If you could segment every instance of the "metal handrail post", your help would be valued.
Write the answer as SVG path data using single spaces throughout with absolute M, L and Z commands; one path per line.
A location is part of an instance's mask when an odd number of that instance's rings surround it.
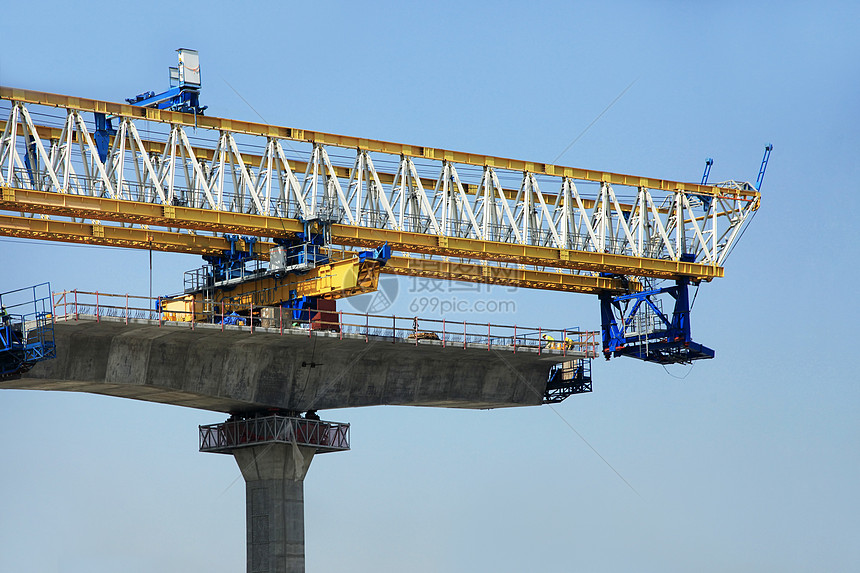
M 444 349 L 446 346 L 446 334 L 445 332 L 446 328 L 445 319 L 443 316 L 442 325 L 443 329 L 442 331 L 443 335 L 442 340 L 442 345 Z
M 98 291 L 95 292 L 96 300 L 96 321 L 99 322 L 99 295 Z
M 59 298 L 56 299 L 56 301 L 54 297 L 59 293 L 52 292 L 51 295 L 52 312 L 56 319 L 57 315 L 57 308 L 59 305 Z M 64 313 L 65 315 L 65 310 Z
M 128 325 L 128 318 L 129 310 L 128 305 L 128 293 L 126 293 L 125 298 L 125 324 Z
M 77 289 L 74 290 L 74 295 L 75 315 L 75 321 L 77 321 L 79 316 L 78 310 Z

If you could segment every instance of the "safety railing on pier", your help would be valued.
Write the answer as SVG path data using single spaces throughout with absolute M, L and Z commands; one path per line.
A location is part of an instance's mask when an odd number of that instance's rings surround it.
M 318 453 L 349 450 L 349 423 L 344 423 L 277 415 L 240 419 L 232 419 L 220 424 L 200 426 L 200 452 L 230 453 L 237 448 L 274 443 L 295 444 L 299 446 L 315 447 Z
M 99 320 L 104 317 L 124 320 L 127 325 L 130 319 L 159 320 L 159 313 L 157 309 L 158 298 L 125 294 L 121 295 L 102 293 L 95 291 L 71 290 L 54 292 L 52 296 L 55 320 L 60 321 L 77 320 L 82 316 Z
M 468 349 L 505 350 L 513 352 L 528 351 L 544 354 L 588 358 L 596 357 L 599 350 L 599 332 L 582 330 L 578 328 L 552 328 L 457 320 L 452 317 L 430 318 L 350 312 L 341 310 L 313 310 L 283 307 L 260 307 L 235 303 L 209 303 L 190 301 L 185 311 L 163 311 L 162 299 L 124 294 L 119 295 L 87 291 L 71 290 L 54 293 L 54 314 L 57 321 L 85 319 L 99 321 L 105 319 L 120 321 L 150 320 L 162 325 L 183 325 L 193 329 L 203 325 L 229 330 L 312 336 L 322 334 L 339 338 L 362 339 L 366 342 L 381 341 Z

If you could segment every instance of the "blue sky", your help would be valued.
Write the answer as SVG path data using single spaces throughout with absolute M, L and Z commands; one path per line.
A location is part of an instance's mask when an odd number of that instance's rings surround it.
M 30 2 L 5 7 L 0 84 L 115 101 L 164 86 L 178 46 L 200 50 L 207 113 L 318 130 L 550 162 L 633 81 L 624 95 L 557 163 L 696 182 L 707 156 L 715 159 L 710 180 L 755 179 L 764 143 L 774 143 L 760 211 L 726 264 L 726 277 L 701 287 L 692 318 L 694 338 L 717 350 L 716 360 L 668 369 L 623 359 L 594 363 L 595 391 L 556 406 L 481 412 L 385 407 L 327 412 L 326 417 L 352 423 L 353 451 L 315 458 L 305 485 L 308 570 L 514 571 L 849 571 L 860 561 L 858 378 L 853 360 L 859 314 L 848 290 L 858 281 L 860 230 L 852 206 L 858 187 L 860 73 L 857 6 L 848 2 L 764 2 L 424 3 L 273 3 L 238 9 L 235 3 L 147 4 Z M 221 421 L 220 414 L 86 395 L 4 391 L 0 395 L 0 570 L 20 572 L 240 571 L 244 569 L 244 491 L 236 463 L 224 456 L 197 453 L 196 425 Z M 146 252 L 20 242 L 0 237 L 0 291 L 48 280 L 55 287 L 147 294 L 149 276 Z M 584 295 L 493 289 L 488 296 L 514 302 L 517 310 L 502 317 L 472 312 L 470 319 L 598 328 L 598 300 Z M 155 292 L 179 291 L 183 271 L 199 265 L 196 257 L 155 253 Z M 420 293 L 403 278 L 394 309 L 403 314 Z M 633 492 L 566 424 L 572 425 L 639 493 Z

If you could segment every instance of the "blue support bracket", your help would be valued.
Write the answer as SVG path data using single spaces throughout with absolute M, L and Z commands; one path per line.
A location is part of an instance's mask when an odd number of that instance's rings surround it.
M 310 322 L 311 316 L 317 307 L 319 297 L 309 296 L 298 296 L 297 291 L 291 289 L 289 300 L 283 302 L 282 306 L 291 310 L 292 318 L 294 324 L 302 324 Z
M 391 246 L 387 242 L 375 249 L 359 252 L 359 259 L 361 263 L 367 260 L 376 261 L 380 263 L 380 266 L 384 266 L 390 258 L 392 254 Z
M 755 187 L 757 191 L 761 191 L 761 188 L 768 163 L 771 152 L 774 146 L 770 143 L 766 145 L 762 161 L 760 166 L 760 170 L 757 178 Z
M 246 262 L 257 258 L 253 250 L 254 246 L 257 241 L 256 237 L 234 235 L 235 234 L 225 234 L 224 237 L 230 243 L 230 249 L 224 251 L 219 255 L 203 255 L 203 259 L 212 266 L 213 277 L 212 278 L 215 283 L 243 276 L 244 267 Z M 237 245 L 240 240 L 244 241 L 247 246 L 248 250 L 240 250 Z
M 130 104 L 135 106 L 162 109 L 184 113 L 192 113 L 200 116 L 209 106 L 200 106 L 199 100 L 200 90 L 201 89 L 181 86 L 176 86 L 158 94 L 150 91 L 139 94 L 133 98 L 127 98 L 126 101 Z
M 702 185 L 706 185 L 708 181 L 710 171 L 714 161 L 712 158 L 706 158 L 705 167 L 701 182 Z
M 713 166 L 714 160 L 711 158 L 706 158 L 705 167 L 702 178 L 701 183 L 703 185 L 707 185 L 711 168 Z M 705 212 L 709 210 L 713 197 L 709 195 L 702 194 L 696 196 L 702 201 L 702 205 Z
M 31 185 L 35 187 L 36 185 L 36 179 L 35 175 L 38 171 L 38 156 L 36 150 L 36 140 L 27 132 L 25 136 L 26 146 L 26 151 L 24 159 L 25 162 L 25 166 Z
M 110 137 L 116 135 L 116 131 L 112 126 L 111 118 L 106 116 L 104 113 L 94 112 L 95 124 L 96 128 L 93 135 L 94 142 L 97 148 L 99 157 L 102 163 L 105 163 L 109 151 Z
M 682 277 L 677 279 L 674 286 L 667 287 L 618 296 L 607 293 L 600 293 L 602 339 L 604 356 L 608 361 L 611 357 L 626 356 L 663 364 L 688 363 L 694 360 L 714 358 L 714 350 L 692 341 L 690 323 L 689 278 Z M 671 316 L 667 316 L 655 302 L 658 296 L 667 294 L 675 300 Z M 647 316 L 651 320 L 642 320 Z
M 330 258 L 325 248 L 330 243 L 330 222 L 315 218 L 307 220 L 299 218 L 303 225 L 303 231 L 296 233 L 295 239 L 275 239 L 276 244 L 285 248 L 285 262 L 292 267 L 302 267 L 298 269 L 292 268 L 290 272 L 302 274 L 312 267 L 328 263 Z

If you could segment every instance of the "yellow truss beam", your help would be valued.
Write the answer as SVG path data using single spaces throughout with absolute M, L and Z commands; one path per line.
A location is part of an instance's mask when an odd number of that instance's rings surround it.
M 86 112 L 96 112 L 186 126 L 320 144 L 377 152 L 399 156 L 420 157 L 435 160 L 448 160 L 458 164 L 485 166 L 514 171 L 527 171 L 534 174 L 573 178 L 577 180 L 599 182 L 671 192 L 678 190 L 692 193 L 719 196 L 726 191 L 713 186 L 578 168 L 421 146 L 370 139 L 208 116 L 197 116 L 164 110 L 138 107 L 131 105 L 42 92 L 4 86 L 0 86 L 0 99 L 63 108 L 71 108 Z M 740 195 L 756 200 L 761 196 L 756 190 L 735 192 Z
M 396 251 L 532 265 L 626 275 L 665 278 L 684 276 L 706 281 L 724 276 L 723 267 L 668 260 L 498 242 L 338 224 L 332 227 L 332 243 L 349 246 L 376 247 L 386 242 Z M 259 215 L 246 214 L 60 193 L 1 187 L 0 210 L 47 214 L 203 231 L 236 233 L 267 237 L 291 238 L 304 227 L 298 220 Z
M 35 124 L 36 129 L 41 138 L 45 140 L 59 140 L 63 129 Z M 161 155 L 164 151 L 165 143 L 142 138 L 143 148 L 150 154 Z M 191 146 L 195 156 L 198 160 L 213 161 L 215 149 L 196 146 Z M 334 171 L 338 178 L 349 179 L 353 171 L 351 167 L 333 165 Z M 262 159 L 261 155 L 243 152 L 241 157 L 246 164 L 258 165 Z M 304 173 L 308 165 L 307 161 L 288 160 L 291 169 L 298 173 Z M 395 175 L 377 169 L 380 182 L 386 185 L 392 185 Z M 480 187 L 474 184 L 462 183 L 464 190 L 467 194 L 475 195 Z M 426 188 L 433 188 L 437 180 L 424 177 L 420 177 L 421 183 Z M 503 189 L 504 196 L 510 199 L 516 198 L 517 190 Z M 595 201 L 583 198 L 583 205 L 587 208 L 593 207 Z M 551 201 L 555 199 L 555 194 L 543 192 L 544 200 Z M 19 136 L 24 136 L 26 132 L 23 126 L 19 122 L 17 132 Z M 0 120 L 0 132 L 4 131 L 7 123 L 5 120 Z M 109 139 L 111 146 L 115 139 L 113 135 Z M 658 210 L 662 212 L 666 210 Z
M 43 125 L 35 124 L 36 129 L 41 138 L 47 140 L 57 140 L 61 137 L 62 129 Z M 161 155 L 164 151 L 166 143 L 141 138 L 143 146 L 147 153 Z M 213 161 L 215 150 L 210 148 L 191 146 L 195 156 L 198 160 Z M 354 171 L 349 167 L 332 165 L 336 176 L 342 179 L 349 179 Z M 290 167 L 294 172 L 303 173 L 307 170 L 308 163 L 304 161 L 288 160 Z M 261 155 L 250 153 L 243 153 L 242 158 L 248 164 L 258 165 L 262 159 Z M 384 172 L 377 169 L 380 182 L 386 185 L 391 185 L 394 180 L 394 174 Z M 462 183 L 465 194 L 474 195 L 479 192 L 480 187 L 474 184 Z M 516 199 L 519 190 L 513 189 L 502 189 L 503 195 L 510 200 Z M 424 177 L 420 177 L 423 187 L 433 189 L 437 180 Z M 542 191 L 542 197 L 550 204 L 556 200 L 557 194 L 550 192 Z M 593 208 L 596 202 L 592 199 L 582 198 L 583 208 L 589 209 Z M 17 132 L 19 136 L 27 135 L 24 126 L 19 123 L 17 127 Z M 622 210 L 632 210 L 634 206 L 624 203 L 620 203 Z M 4 132 L 7 121 L 0 121 L 0 132 Z M 656 209 L 658 213 L 668 213 L 669 209 L 661 207 Z M 109 141 L 112 146 L 116 136 L 109 136 Z M 535 199 L 537 195 L 533 192 Z
M 198 254 L 220 254 L 231 246 L 223 237 L 158 230 L 78 222 L 60 221 L 35 217 L 19 217 L 0 214 L 0 235 L 24 238 L 152 250 Z M 617 279 L 603 277 L 555 272 L 507 268 L 394 256 L 379 270 L 384 273 L 528 288 L 584 293 L 596 293 L 606 290 L 617 292 L 625 291 L 625 285 Z M 257 244 L 262 259 L 268 259 L 268 251 L 275 243 L 263 242 Z M 627 288 L 639 291 L 638 283 L 631 281 Z
M 618 279 L 605 277 L 523 269 L 419 258 L 405 257 L 392 257 L 381 271 L 391 274 L 499 285 L 595 294 L 604 291 L 624 292 Z M 634 292 L 641 291 L 641 284 L 630 280 L 629 289 Z

